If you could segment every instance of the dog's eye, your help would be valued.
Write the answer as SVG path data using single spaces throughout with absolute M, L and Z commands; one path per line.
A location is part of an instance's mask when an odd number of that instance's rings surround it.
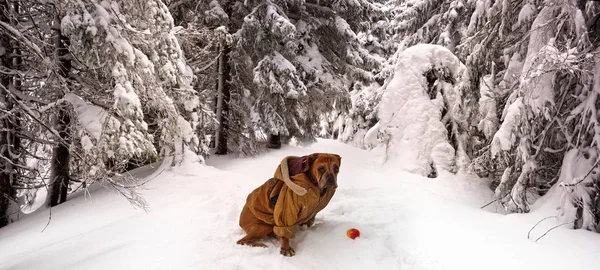
M 322 167 L 322 166 L 318 168 L 318 172 L 322 174 L 323 173 L 324 173 L 326 169 L 324 168 L 326 167 Z
M 339 171 L 339 167 L 336 165 L 335 167 L 334 165 L 333 171 L 336 173 L 340 172 Z

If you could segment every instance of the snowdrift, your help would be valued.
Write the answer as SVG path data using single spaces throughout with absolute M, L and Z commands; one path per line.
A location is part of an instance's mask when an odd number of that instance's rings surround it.
M 503 215 L 482 211 L 479 207 L 494 197 L 485 180 L 440 172 L 438 179 L 430 179 L 398 170 L 382 171 L 373 153 L 329 140 L 322 140 L 308 148 L 286 146 L 254 158 L 234 159 L 223 157 L 209 158 L 207 166 L 194 162 L 189 154 L 182 165 L 165 171 L 145 186 L 143 193 L 150 205 L 148 212 L 131 208 L 127 201 L 111 190 L 100 188 L 71 197 L 67 202 L 52 209 L 52 221 L 42 233 L 48 221 L 49 211 L 38 211 L 0 230 L 0 269 L 87 269 L 341 269 L 402 269 L 495 270 L 564 269 L 595 270 L 600 262 L 600 235 L 585 231 L 575 231 L 560 227 L 536 242 L 527 239 L 527 233 L 536 222 L 556 211 L 540 211 L 519 215 Z M 339 188 L 329 205 L 317 215 L 315 225 L 310 228 L 300 228 L 292 244 L 297 253 L 295 257 L 287 258 L 279 254 L 279 240 L 266 239 L 267 248 L 255 248 L 237 245 L 236 241 L 244 235 L 238 224 L 239 214 L 249 192 L 268 179 L 283 156 L 305 154 L 318 151 L 339 153 L 343 158 L 339 179 Z M 546 220 L 530 233 L 535 239 L 557 224 L 557 220 Z M 361 237 L 351 241 L 345 231 L 353 227 L 361 231 Z M 136 171 L 138 177 L 147 177 L 153 170 Z

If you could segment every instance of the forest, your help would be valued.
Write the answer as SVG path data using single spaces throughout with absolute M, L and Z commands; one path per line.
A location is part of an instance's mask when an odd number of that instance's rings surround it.
M 362 149 L 384 151 L 387 165 L 404 167 L 407 159 L 418 160 L 405 170 L 434 179 L 442 172 L 465 172 L 493 180 L 489 187 L 505 213 L 528 213 L 532 204 L 555 184 L 565 191 L 559 215 L 567 217 L 576 228 L 600 233 L 600 120 L 598 116 L 600 85 L 600 2 L 583 0 L 299 0 L 199 0 L 0 0 L 0 228 L 14 222 L 33 209 L 39 190 L 46 190 L 42 210 L 66 202 L 70 194 L 83 192 L 96 183 L 114 189 L 139 208 L 147 205 L 137 183 L 126 172 L 161 160 L 165 168 L 181 163 L 186 151 L 192 151 L 203 161 L 219 156 L 250 157 L 288 145 L 309 145 L 320 138 L 337 140 Z

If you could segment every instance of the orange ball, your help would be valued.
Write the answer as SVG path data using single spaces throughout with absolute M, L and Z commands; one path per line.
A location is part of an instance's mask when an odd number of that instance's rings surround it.
M 355 238 L 360 237 L 360 232 L 359 230 L 355 228 L 352 228 L 347 231 L 347 236 L 352 239 L 354 240 Z

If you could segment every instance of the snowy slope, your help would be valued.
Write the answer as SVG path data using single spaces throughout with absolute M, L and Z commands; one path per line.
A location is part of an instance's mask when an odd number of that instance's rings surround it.
M 435 180 L 387 168 L 380 169 L 372 153 L 333 141 L 322 140 L 309 148 L 285 147 L 253 159 L 234 160 L 223 157 L 209 158 L 209 167 L 188 162 L 150 182 L 143 193 L 150 204 L 149 213 L 132 209 L 126 201 L 113 192 L 103 189 L 93 190 L 91 197 L 77 196 L 52 210 L 52 221 L 45 231 L 41 232 L 48 220 L 48 212 L 39 212 L 0 230 L 0 269 L 512 269 L 597 269 L 600 262 L 600 236 L 589 232 L 558 228 L 536 243 L 527 239 L 527 232 L 541 218 L 555 214 L 549 209 L 542 209 L 530 214 L 505 216 L 482 210 L 478 207 L 491 200 L 492 193 L 484 181 L 466 176 L 443 175 Z M 297 256 L 290 258 L 279 255 L 279 241 L 267 239 L 268 249 L 237 246 L 234 242 L 244 235 L 238 225 L 238 216 L 248 193 L 270 177 L 283 156 L 307 154 L 315 151 L 339 153 L 342 157 L 339 189 L 329 206 L 318 215 L 315 227 L 302 229 L 292 243 Z M 548 219 L 532 232 L 534 239 L 558 223 Z M 362 237 L 352 241 L 345 236 L 345 231 L 352 226 L 361 229 Z

